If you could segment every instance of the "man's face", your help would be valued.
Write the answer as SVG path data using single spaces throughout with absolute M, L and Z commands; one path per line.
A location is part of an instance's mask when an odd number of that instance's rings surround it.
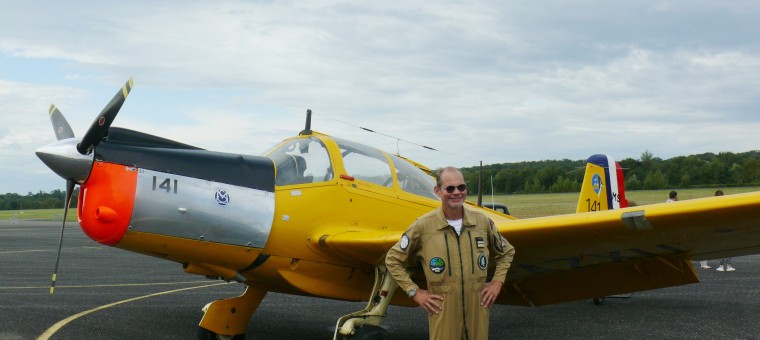
M 461 207 L 464 203 L 466 198 L 467 190 L 461 191 L 456 187 L 465 184 L 464 178 L 460 172 L 456 171 L 446 171 L 440 175 L 441 185 L 436 187 L 435 190 L 436 194 L 440 197 L 443 205 L 451 209 L 456 209 Z M 447 192 L 446 188 L 454 186 L 454 189 L 452 193 Z

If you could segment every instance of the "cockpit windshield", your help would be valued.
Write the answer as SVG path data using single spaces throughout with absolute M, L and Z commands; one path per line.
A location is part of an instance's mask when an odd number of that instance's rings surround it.
M 333 178 L 334 173 L 327 150 L 324 145 L 318 138 L 311 137 L 292 140 L 282 145 L 268 155 L 275 163 L 277 168 L 276 185 L 281 186 L 295 184 L 314 183 L 328 181 Z
M 340 148 L 341 154 L 346 172 L 351 176 L 357 179 L 388 187 L 392 187 L 393 181 L 391 172 L 391 168 L 385 155 L 379 150 L 357 143 L 337 138 L 333 138 Z
M 394 184 L 392 169 L 395 169 L 395 173 L 399 186 L 403 191 L 428 198 L 437 199 L 433 190 L 435 183 L 435 179 L 411 163 L 397 156 L 388 155 L 377 149 L 355 142 L 333 137 L 339 148 L 347 174 L 357 180 L 361 180 L 390 188 Z M 288 141 L 269 152 L 267 156 L 271 158 L 276 164 L 277 172 L 275 183 L 279 186 L 324 182 L 332 180 L 335 176 L 327 148 L 319 138 L 312 136 L 305 138 L 298 138 Z
M 343 160 L 347 173 L 357 179 L 359 179 L 388 187 L 393 186 L 393 179 L 390 165 L 385 154 L 378 150 L 361 144 L 337 138 L 334 139 L 340 148 Z M 434 193 L 435 180 L 430 176 L 409 162 L 397 156 L 389 155 L 395 167 L 396 175 L 400 188 L 405 191 L 414 194 L 434 199 L 437 199 Z
M 437 199 L 433 189 L 435 185 L 435 181 L 434 178 L 407 161 L 399 157 L 391 155 L 391 157 L 396 170 L 396 175 L 401 189 L 407 192 L 434 199 Z

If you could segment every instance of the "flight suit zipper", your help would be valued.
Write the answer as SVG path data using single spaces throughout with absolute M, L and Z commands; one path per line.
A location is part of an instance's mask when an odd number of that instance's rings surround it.
M 472 246 L 472 239 L 471 234 L 469 229 L 467 232 L 469 240 L 470 249 L 471 255 L 470 260 L 471 258 L 471 273 L 474 274 L 475 274 L 474 267 L 475 269 L 474 254 L 474 250 Z
M 450 278 L 452 276 L 451 267 L 450 251 L 449 247 L 448 238 L 448 233 L 444 233 L 446 247 L 447 259 L 447 263 L 449 263 L 448 268 Z
M 466 312 L 467 313 L 465 301 L 466 296 L 465 293 L 464 270 L 463 265 L 461 246 L 460 238 L 455 229 L 450 226 L 451 230 L 453 231 L 456 236 L 457 244 L 457 248 L 459 257 L 460 267 L 460 280 L 461 296 L 461 300 L 463 323 L 463 327 L 465 339 L 469 339 L 466 320 L 467 318 Z M 447 244 L 447 253 L 448 251 L 448 241 Z M 464 224 L 462 227 L 464 228 Z

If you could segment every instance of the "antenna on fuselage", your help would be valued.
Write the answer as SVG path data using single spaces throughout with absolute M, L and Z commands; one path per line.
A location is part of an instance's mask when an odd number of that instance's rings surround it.
M 307 114 L 306 118 L 305 129 L 300 132 L 299 135 L 310 135 L 312 134 L 311 125 L 311 121 L 312 111 L 309 109 L 307 109 Z

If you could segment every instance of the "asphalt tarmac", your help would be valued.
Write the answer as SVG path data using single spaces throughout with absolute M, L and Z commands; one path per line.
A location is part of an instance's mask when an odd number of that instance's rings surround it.
M 60 230 L 59 222 L 1 220 L 0 228 L 0 339 L 194 339 L 204 305 L 212 300 L 240 295 L 244 289 L 243 285 L 223 283 L 184 273 L 179 264 L 99 245 L 85 236 L 74 222 L 66 229 L 55 294 L 49 295 L 50 279 L 54 264 Z M 492 339 L 652 339 L 713 338 L 760 339 L 760 302 L 758 298 L 760 287 L 760 255 L 734 258 L 735 272 L 716 272 L 716 261 L 710 261 L 713 270 L 698 269 L 703 283 L 632 294 L 631 298 L 609 298 L 599 307 L 588 300 L 534 308 L 510 306 L 496 306 L 492 309 L 490 334 Z M 363 308 L 366 302 L 346 302 L 269 293 L 249 323 L 247 339 L 331 339 L 337 317 Z M 384 325 L 394 337 L 405 339 L 427 339 L 426 315 L 420 309 L 391 306 Z

